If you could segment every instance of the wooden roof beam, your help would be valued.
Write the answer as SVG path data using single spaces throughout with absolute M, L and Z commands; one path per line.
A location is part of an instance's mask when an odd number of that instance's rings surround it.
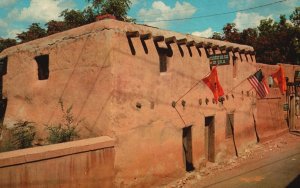
M 200 43 L 196 43 L 195 46 L 198 48 L 204 47 L 204 43 L 202 42 L 198 42 Z
M 131 38 L 132 37 L 139 37 L 140 35 L 138 31 L 128 31 L 127 33 L 126 31 L 126 36 Z
M 166 38 L 165 39 L 166 44 L 176 43 L 176 41 L 177 41 L 175 36 L 170 37 Z
M 193 39 L 192 41 L 188 41 L 186 45 L 188 46 L 186 47 L 196 46 L 196 43 Z
M 187 39 L 185 38 L 181 39 L 180 39 L 176 41 L 178 45 L 185 45 L 187 43 Z
M 152 38 L 152 34 L 150 33 L 146 33 L 148 34 L 141 34 L 140 36 L 141 40 L 147 40 Z
M 164 41 L 164 36 L 153 36 L 153 41 L 156 42 L 160 42 Z

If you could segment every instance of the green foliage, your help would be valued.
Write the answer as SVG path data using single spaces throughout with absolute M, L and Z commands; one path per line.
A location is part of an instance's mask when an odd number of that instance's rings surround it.
M 66 30 L 68 28 L 65 26 L 65 22 L 63 21 L 58 21 L 52 20 L 50 21 L 45 24 L 47 28 L 47 35 L 50 35 L 61 32 Z
M 47 35 L 46 32 L 46 30 L 40 27 L 39 24 L 40 23 L 33 23 L 29 26 L 28 30 L 23 32 L 19 34 L 17 34 L 17 38 L 21 41 L 21 43 L 27 42 L 33 40 L 44 37 Z
M 6 39 L 0 39 L 0 52 L 1 52 L 5 49 L 12 46 L 16 45 L 17 43 L 15 39 L 11 39 L 10 38 Z
M 294 11 L 290 16 L 290 19 L 293 24 L 298 27 L 299 30 L 300 24 L 300 7 L 296 7 Z
M 127 21 L 132 21 L 132 20 L 127 18 L 127 12 L 129 11 L 131 3 L 131 0 L 87 0 L 88 2 L 92 2 L 93 8 L 94 8 L 101 14 L 111 14 L 115 16 L 118 20 Z
M 12 130 L 12 142 L 15 147 L 16 145 L 16 148 L 20 149 L 32 147 L 32 143 L 35 137 L 36 133 L 35 127 L 31 124 L 33 124 L 33 122 L 23 121 L 16 123 L 14 128 Z
M 215 34 L 211 37 L 215 39 L 221 40 L 253 46 L 256 52 L 256 59 L 258 63 L 273 64 L 281 63 L 292 64 L 299 64 L 300 57 L 300 47 L 299 43 L 300 33 L 299 22 L 300 14 L 300 7 L 297 7 L 290 17 L 292 24 L 287 21 L 285 15 L 281 15 L 278 22 L 271 19 L 264 19 L 260 21 L 260 25 L 256 28 L 247 28 L 240 32 L 236 27 L 235 23 L 227 23 L 223 28 L 223 34 Z
M 15 123 L 13 128 L 9 129 L 5 127 L 2 127 L 2 141 L 0 145 L 0 152 L 2 152 L 20 149 L 28 148 L 33 146 L 33 142 L 35 138 L 36 132 L 34 125 L 33 127 L 33 122 L 23 121 L 19 121 L 21 122 Z
M 63 112 L 62 122 L 57 125 L 52 125 L 50 126 L 46 125 L 46 130 L 48 131 L 49 135 L 47 139 L 50 144 L 53 144 L 66 142 L 74 140 L 79 137 L 78 130 L 77 128 L 81 122 L 82 121 L 75 121 L 72 111 L 72 108 L 74 107 L 70 106 L 66 111 L 64 108 L 63 102 L 61 101 L 59 101 L 61 108 L 62 114 Z

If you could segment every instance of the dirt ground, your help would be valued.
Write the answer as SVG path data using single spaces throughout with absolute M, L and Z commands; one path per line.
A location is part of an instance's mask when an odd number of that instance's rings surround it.
M 200 185 L 207 185 L 211 182 L 215 181 L 216 177 L 224 176 L 232 174 L 233 171 L 239 171 L 239 169 L 247 170 L 247 164 L 255 163 L 263 163 L 263 159 L 264 160 L 281 155 L 282 153 L 286 154 L 289 152 L 295 152 L 296 149 L 299 150 L 300 142 L 300 132 L 296 132 L 292 133 L 287 133 L 279 137 L 274 138 L 270 140 L 256 144 L 251 146 L 242 153 L 239 153 L 239 157 L 235 157 L 225 163 L 208 163 L 205 168 L 188 173 L 183 177 L 162 187 L 182 188 L 185 187 L 203 187 Z

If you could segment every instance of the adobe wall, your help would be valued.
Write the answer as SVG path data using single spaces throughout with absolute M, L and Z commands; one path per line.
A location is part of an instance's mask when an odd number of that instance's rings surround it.
M 207 162 L 205 142 L 205 117 L 215 116 L 215 162 L 221 162 L 235 156 L 233 137 L 225 138 L 226 116 L 229 112 L 234 114 L 234 132 L 236 145 L 238 153 L 243 152 L 247 145 L 256 143 L 255 120 L 259 135 L 268 136 L 269 127 L 275 126 L 268 122 L 265 126 L 263 120 L 266 111 L 258 111 L 261 106 L 267 106 L 260 101 L 256 99 L 256 93 L 246 79 L 257 70 L 255 57 L 248 54 L 246 59 L 245 54 L 241 54 L 243 62 L 237 52 L 237 69 L 235 78 L 232 57 L 229 64 L 217 68 L 220 82 L 225 92 L 225 103 L 212 104 L 213 95 L 205 84 L 198 82 L 210 72 L 209 61 L 203 48 L 200 48 L 201 56 L 195 47 L 191 47 L 192 57 L 188 51 L 186 45 L 181 45 L 183 57 L 176 43 L 171 44 L 173 55 L 168 60 L 167 71 L 160 74 L 159 57 L 153 39 L 145 40 L 148 52 L 144 51 L 139 37 L 131 39 L 136 53 L 132 54 L 126 34 L 127 31 L 139 31 L 140 35 L 150 33 L 154 36 L 175 37 L 179 39 L 185 38 L 189 41 L 193 40 L 208 43 L 214 43 L 220 46 L 225 45 L 253 50 L 251 47 L 185 35 L 153 28 L 110 20 L 105 20 L 11 48 L 2 52 L 1 56 L 9 55 L 8 72 L 4 77 L 4 93 L 8 98 L 8 105 L 4 123 L 10 125 L 19 120 L 24 120 L 36 122 L 40 132 L 44 133 L 44 124 L 49 124 L 61 121 L 61 112 L 58 102 L 61 97 L 66 107 L 73 105 L 74 117 L 84 120 L 79 133 L 84 137 L 91 137 L 101 135 L 107 135 L 116 138 L 115 159 L 116 186 L 144 186 L 167 182 L 184 174 L 185 170 L 182 141 L 183 128 L 192 125 L 192 148 L 193 164 L 196 169 L 201 169 Z M 43 53 L 50 54 L 50 76 L 48 80 L 41 81 L 37 79 L 37 67 L 34 57 Z M 166 47 L 165 42 L 158 42 L 159 47 Z M 172 106 L 172 102 L 178 100 L 175 110 Z M 185 107 L 181 106 L 183 99 L 186 103 Z M 284 128 L 280 125 L 279 132 Z M 141 109 L 136 105 L 141 104 Z M 210 100 L 206 105 L 206 99 Z M 184 95 L 192 88 L 189 93 Z
M 40 188 L 45 187 L 49 188 L 50 187 L 73 187 L 92 188 L 105 187 L 110 188 L 114 186 L 114 177 L 115 173 L 114 168 L 114 157 L 115 153 L 114 148 L 114 140 L 108 137 L 100 137 L 89 139 L 59 144 L 39 147 L 3 153 L 0 156 L 0 187 L 8 187 L 12 188 L 17 187 L 27 188 L 38 187 Z
M 1 56 L 8 56 L 8 66 L 7 73 L 4 77 L 4 87 L 3 85 L 4 96 L 8 98 L 8 104 L 5 116 L 4 123 L 10 127 L 19 120 L 26 121 L 35 122 L 39 132 L 39 136 L 43 138 L 47 136 L 45 132 L 45 125 L 49 125 L 56 124 L 62 120 L 62 113 L 59 102 L 61 99 L 66 109 L 73 105 L 72 111 L 77 121 L 82 120 L 79 131 L 81 138 L 92 137 L 103 135 L 114 135 L 109 129 L 110 121 L 110 104 L 112 88 L 111 66 L 109 60 L 111 53 L 110 39 L 111 31 L 95 27 L 96 25 L 92 24 L 87 26 L 78 28 L 10 48 L 1 53 Z M 49 54 L 49 80 L 38 80 L 38 67 L 34 58 L 43 54 Z
M 257 123 L 258 132 L 262 140 L 267 140 L 288 131 L 287 116 L 288 112 L 283 110 L 283 104 L 288 103 L 286 94 L 281 94 L 281 93 L 278 87 L 272 88 L 271 86 L 269 95 L 265 99 L 261 99 L 257 100 L 257 114 L 258 118 Z M 299 66 L 292 65 L 282 64 L 286 77 L 288 77 L 290 82 L 294 82 L 294 74 L 296 70 L 300 70 Z M 267 78 L 278 70 L 278 66 L 276 65 L 257 64 L 258 68 L 262 69 L 265 77 Z M 295 124 L 300 124 L 300 119 L 296 117 Z
M 195 47 L 191 47 L 192 57 L 188 53 L 186 46 L 182 45 L 184 56 L 180 54 L 177 44 L 171 44 L 173 55 L 169 60 L 166 72 L 160 73 L 159 64 L 159 57 L 152 39 L 146 40 L 148 55 L 144 50 L 139 37 L 131 38 L 136 54 L 132 54 L 124 30 L 116 33 L 112 40 L 114 45 L 112 59 L 113 65 L 112 69 L 114 90 L 113 101 L 114 131 L 118 140 L 116 147 L 116 168 L 117 172 L 116 181 L 118 186 L 153 185 L 157 182 L 169 181 L 184 174 L 185 170 L 182 142 L 182 128 L 192 125 L 193 163 L 196 169 L 200 169 L 206 162 L 204 141 L 205 133 L 204 121 L 206 116 L 215 116 L 215 134 L 216 162 L 220 162 L 236 155 L 232 138 L 225 139 L 226 113 L 234 113 L 235 138 L 238 152 L 242 152 L 248 145 L 256 142 L 253 120 L 253 113 L 256 117 L 256 100 L 255 93 L 251 92 L 247 96 L 247 91 L 251 90 L 251 84 L 245 79 L 256 71 L 255 58 L 253 60 L 248 56 L 249 61 L 247 62 L 244 54 L 242 54 L 243 61 L 237 60 L 238 68 L 237 77 L 233 79 L 233 64 L 217 67 L 220 81 L 228 98 L 223 104 L 212 104 L 213 94 L 202 82 L 198 85 L 187 95 L 179 100 L 176 107 L 181 115 L 182 120 L 172 105 L 172 101 L 176 101 L 205 76 L 210 72 L 209 62 L 202 47 L 200 56 Z M 164 35 L 165 38 L 174 36 L 174 33 L 138 26 L 133 26 L 125 24 L 120 26 L 126 31 L 134 31 L 138 30 L 140 34 Z M 177 39 L 186 38 L 193 41 L 191 36 L 175 35 Z M 182 100 L 186 101 L 185 108 L 181 104 Z M 209 104 L 205 104 L 205 98 L 209 98 Z M 136 107 L 137 102 L 141 104 L 141 108 Z M 202 99 L 202 105 L 199 104 L 199 99 Z M 164 42 L 158 44 L 166 46 Z

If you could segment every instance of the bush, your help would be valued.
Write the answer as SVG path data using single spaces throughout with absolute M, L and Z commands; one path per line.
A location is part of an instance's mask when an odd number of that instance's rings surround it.
M 31 124 L 33 124 L 33 122 L 23 121 L 25 122 L 19 122 L 15 124 L 14 123 L 15 127 L 12 130 L 12 142 L 14 146 L 18 149 L 20 149 L 32 147 L 32 143 L 35 137 L 36 133 L 35 127 Z
M 72 111 L 72 108 L 74 107 L 70 106 L 66 111 L 64 108 L 63 102 L 61 101 L 59 101 L 61 108 L 62 114 L 63 112 L 62 122 L 57 125 L 52 125 L 50 126 L 46 125 L 46 129 L 49 133 L 49 135 L 47 138 L 48 142 L 51 144 L 61 143 L 76 140 L 74 139 L 79 138 L 79 136 L 77 128 L 81 121 L 75 121 Z
M 3 125 L 2 130 L 2 140 L 0 146 L 0 152 L 12 151 L 13 150 L 28 148 L 33 146 L 33 142 L 35 138 L 36 132 L 34 125 L 33 127 L 33 122 L 23 121 L 19 121 L 21 122 L 15 123 L 13 128 L 9 129 Z

